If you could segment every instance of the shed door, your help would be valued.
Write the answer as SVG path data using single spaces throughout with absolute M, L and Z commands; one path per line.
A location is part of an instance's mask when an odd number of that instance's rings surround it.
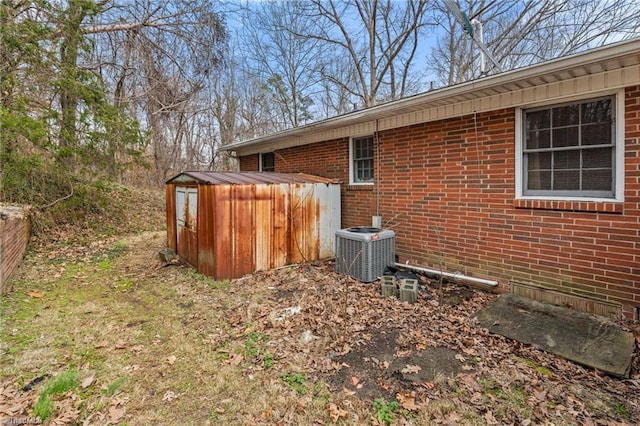
M 176 204 L 177 240 L 177 251 L 180 256 L 189 263 L 196 267 L 198 266 L 197 259 L 197 197 L 197 188 L 191 187 L 176 187 Z

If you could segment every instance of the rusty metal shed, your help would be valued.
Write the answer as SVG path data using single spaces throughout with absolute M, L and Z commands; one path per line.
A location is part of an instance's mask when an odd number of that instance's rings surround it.
M 265 270 L 293 263 L 317 260 L 334 256 L 336 231 L 340 228 L 340 185 L 333 180 L 305 174 L 294 174 L 258 172 L 205 172 L 189 171 L 180 173 L 166 182 L 167 224 L 167 245 L 178 253 L 180 257 L 195 267 L 199 272 L 218 279 L 235 278 L 260 270 Z

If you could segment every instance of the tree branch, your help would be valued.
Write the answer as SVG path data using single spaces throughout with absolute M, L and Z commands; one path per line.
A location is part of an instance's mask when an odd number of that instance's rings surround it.
M 68 195 L 67 195 L 58 199 L 57 199 L 52 202 L 45 205 L 41 206 L 38 208 L 40 211 L 44 211 L 44 210 L 49 208 L 52 207 L 58 203 L 67 199 L 68 199 L 74 195 L 74 190 L 72 185 L 70 183 L 71 191 Z

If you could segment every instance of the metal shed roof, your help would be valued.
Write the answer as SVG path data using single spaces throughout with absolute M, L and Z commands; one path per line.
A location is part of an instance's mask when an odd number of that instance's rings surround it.
M 165 183 L 202 183 L 212 185 L 240 185 L 263 184 L 302 183 L 323 183 L 328 184 L 339 183 L 335 180 L 307 174 L 299 173 L 254 172 L 226 172 L 204 171 L 184 171 L 170 179 Z

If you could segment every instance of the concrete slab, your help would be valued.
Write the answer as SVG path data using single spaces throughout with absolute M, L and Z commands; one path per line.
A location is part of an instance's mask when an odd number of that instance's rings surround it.
M 512 294 L 502 294 L 492 303 L 478 312 L 477 317 L 481 325 L 491 332 L 525 343 L 534 345 L 545 351 L 553 353 L 583 365 L 595 368 L 612 375 L 620 377 L 629 377 L 631 362 L 635 341 L 633 334 L 625 331 L 607 319 L 575 311 L 570 309 L 542 303 Z

